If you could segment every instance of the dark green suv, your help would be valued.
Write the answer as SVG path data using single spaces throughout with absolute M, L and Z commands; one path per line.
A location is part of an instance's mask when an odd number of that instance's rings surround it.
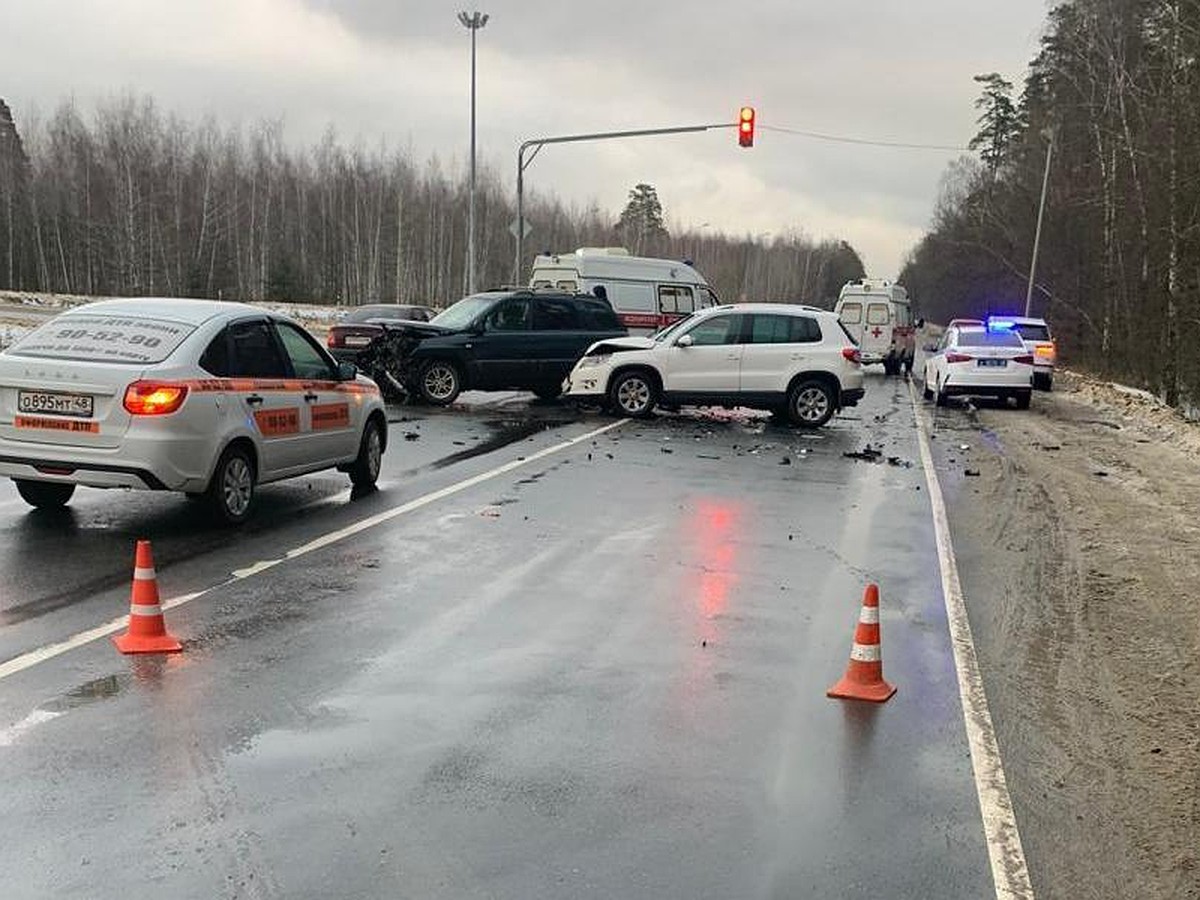
M 484 292 L 462 299 L 427 323 L 406 323 L 403 327 L 410 337 L 419 337 L 404 358 L 404 380 L 410 394 L 436 405 L 448 405 L 464 390 L 529 390 L 546 400 L 560 395 L 565 378 L 581 356 L 596 341 L 627 334 L 608 301 L 593 296 L 530 290 Z

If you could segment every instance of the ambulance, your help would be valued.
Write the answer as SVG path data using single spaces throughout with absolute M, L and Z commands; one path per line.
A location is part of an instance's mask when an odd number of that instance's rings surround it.
M 915 349 L 915 328 L 910 302 L 905 288 L 885 280 L 864 278 L 844 285 L 840 292 L 835 311 L 848 333 L 858 344 L 863 364 L 881 363 L 889 376 L 899 374 L 902 368 L 911 373 Z
M 594 294 L 608 300 L 626 328 L 635 333 L 656 331 L 698 310 L 720 305 L 717 294 L 688 260 L 681 261 L 631 256 L 624 247 L 582 247 L 571 253 L 538 255 L 534 260 L 530 284 L 534 288 L 551 288 L 563 291 Z

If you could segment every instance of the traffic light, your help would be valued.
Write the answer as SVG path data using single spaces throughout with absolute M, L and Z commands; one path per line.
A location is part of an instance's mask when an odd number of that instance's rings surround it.
M 741 108 L 739 116 L 738 129 L 738 142 L 741 147 L 753 147 L 755 128 L 755 108 L 746 106 Z

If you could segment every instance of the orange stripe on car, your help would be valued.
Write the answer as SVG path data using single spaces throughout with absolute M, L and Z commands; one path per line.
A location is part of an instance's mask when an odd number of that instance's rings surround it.
M 196 393 L 223 392 L 231 393 L 250 392 L 281 392 L 309 390 L 320 390 L 340 393 L 373 395 L 379 393 L 378 386 L 347 382 L 291 379 L 214 378 L 189 380 L 180 382 Z

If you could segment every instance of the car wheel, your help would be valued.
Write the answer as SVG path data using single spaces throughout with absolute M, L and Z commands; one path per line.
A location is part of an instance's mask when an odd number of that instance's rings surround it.
M 836 408 L 833 392 L 827 382 L 816 380 L 807 380 L 795 385 L 789 394 L 788 401 L 788 414 L 793 423 L 802 427 L 815 428 L 822 426 L 834 415 Z
M 1052 391 L 1052 375 L 1039 373 L 1035 373 L 1033 377 L 1033 388 L 1046 391 Z
M 446 360 L 431 360 L 422 366 L 418 379 L 418 388 L 421 396 L 426 402 L 440 406 L 448 405 L 454 401 L 462 390 L 462 378 L 457 366 Z
M 614 410 L 623 415 L 634 417 L 644 417 L 650 415 L 657 403 L 659 390 L 655 379 L 645 371 L 635 370 L 620 374 L 613 382 L 609 391 L 609 399 Z
M 934 394 L 935 404 L 938 406 L 943 407 L 947 405 L 947 395 L 943 392 L 940 384 L 935 386 Z
M 36 508 L 60 508 L 66 505 L 72 496 L 76 486 L 72 484 L 21 479 L 13 479 L 19 494 L 28 504 Z
M 248 518 L 253 508 L 256 491 L 256 475 L 254 463 L 248 450 L 236 444 L 226 449 L 218 462 L 207 492 L 210 508 L 220 521 L 232 525 L 239 525 Z
M 1017 409 L 1022 410 L 1026 410 L 1030 408 L 1032 391 L 1030 390 L 1017 391 L 1014 395 Z
M 378 419 L 370 419 L 364 429 L 357 458 L 347 472 L 354 486 L 361 488 L 370 487 L 376 484 L 381 469 L 384 440 L 382 430 Z
M 560 386 L 543 386 L 534 388 L 533 392 L 540 400 L 547 401 L 551 401 L 556 399 L 561 395 L 562 391 Z

